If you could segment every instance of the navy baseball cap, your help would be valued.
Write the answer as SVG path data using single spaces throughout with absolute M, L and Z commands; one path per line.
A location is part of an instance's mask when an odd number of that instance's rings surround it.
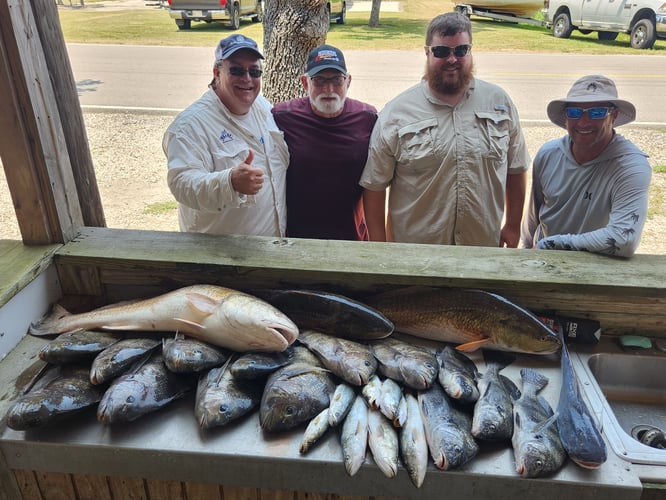
M 259 50 L 257 43 L 253 40 L 241 34 L 235 34 L 221 40 L 215 50 L 215 57 L 216 61 L 223 60 L 227 58 L 237 51 L 243 49 L 248 49 L 254 52 L 259 58 L 263 59 L 264 57 Z
M 320 45 L 312 50 L 308 57 L 306 72 L 308 76 L 312 76 L 325 69 L 334 69 L 346 74 L 347 72 L 344 56 L 340 50 L 330 45 Z

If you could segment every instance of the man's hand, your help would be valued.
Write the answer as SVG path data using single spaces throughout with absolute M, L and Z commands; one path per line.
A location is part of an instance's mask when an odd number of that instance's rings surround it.
M 254 158 L 254 154 L 251 149 L 247 158 L 243 163 L 233 168 L 231 172 L 231 182 L 235 191 L 241 194 L 250 195 L 256 195 L 263 186 L 263 179 L 264 173 L 262 169 L 258 168 L 253 168 L 251 164 Z

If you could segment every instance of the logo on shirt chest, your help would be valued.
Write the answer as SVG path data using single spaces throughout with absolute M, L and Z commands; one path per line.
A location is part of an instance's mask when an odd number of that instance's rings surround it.
M 222 143 L 225 143 L 233 141 L 233 137 L 231 133 L 225 129 L 220 133 L 220 134 L 219 138 Z
M 592 199 L 592 192 L 588 191 L 585 191 L 583 198 L 583 200 L 587 200 L 591 201 Z

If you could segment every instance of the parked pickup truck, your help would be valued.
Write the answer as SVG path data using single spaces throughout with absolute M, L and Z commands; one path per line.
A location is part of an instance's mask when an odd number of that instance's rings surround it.
M 215 22 L 225 21 L 230 29 L 237 30 L 240 26 L 240 20 L 249 18 L 254 22 L 261 22 L 263 18 L 263 8 L 261 0 L 168 0 L 170 16 L 181 30 L 190 29 L 192 21 Z
M 657 38 L 666 39 L 666 2 L 662 0 L 546 0 L 546 26 L 551 27 L 554 36 L 560 38 L 569 38 L 573 30 L 577 29 L 584 34 L 596 31 L 600 40 L 615 40 L 620 32 L 630 34 L 630 42 L 632 47 L 639 49 L 645 49 L 652 48 Z

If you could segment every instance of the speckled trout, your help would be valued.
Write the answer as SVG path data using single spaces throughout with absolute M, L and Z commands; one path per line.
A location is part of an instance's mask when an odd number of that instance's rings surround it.
M 141 331 L 180 332 L 215 345 L 238 351 L 283 351 L 297 339 L 299 331 L 294 322 L 278 309 L 259 298 L 228 288 L 211 285 L 194 285 L 175 290 L 156 297 L 138 301 L 113 304 L 80 314 L 71 314 L 57 304 L 45 318 L 30 326 L 29 333 L 36 336 L 55 334 L 82 329 L 96 329 L 127 331 Z

